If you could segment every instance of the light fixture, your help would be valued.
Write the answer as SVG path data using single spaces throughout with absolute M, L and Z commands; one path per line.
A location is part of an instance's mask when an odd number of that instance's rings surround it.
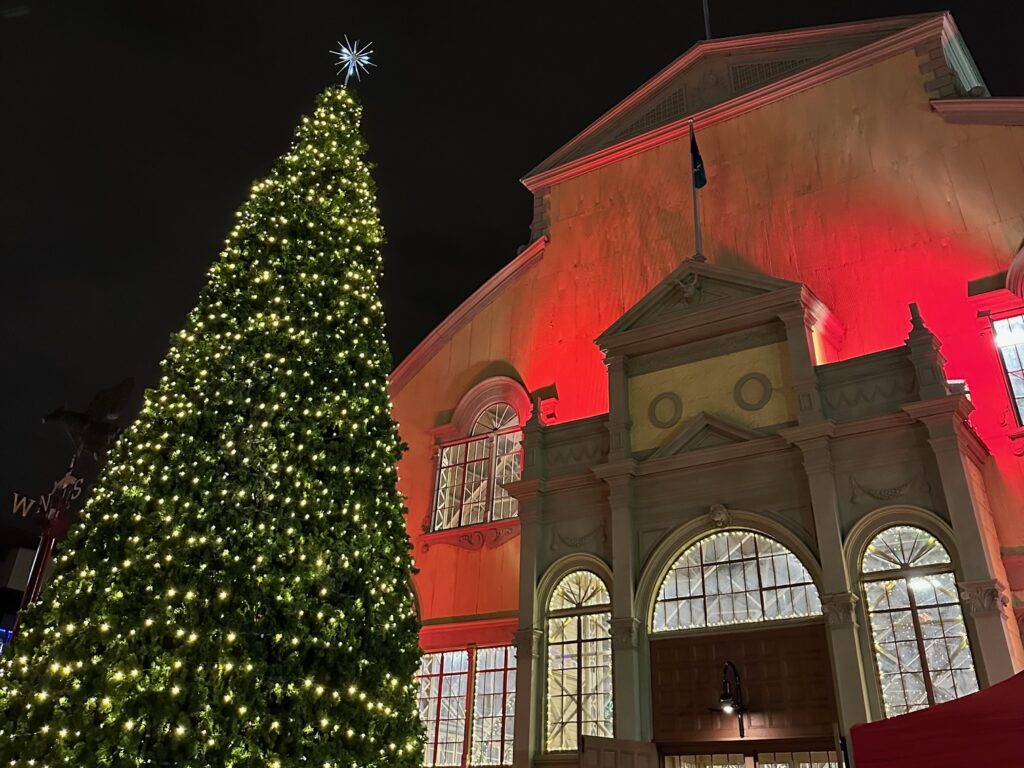
M 723 666 L 722 689 L 719 698 L 719 707 L 722 712 L 728 715 L 736 714 L 738 721 L 740 738 L 745 737 L 744 718 L 745 709 L 743 705 L 741 679 L 737 668 L 733 662 L 727 660 Z

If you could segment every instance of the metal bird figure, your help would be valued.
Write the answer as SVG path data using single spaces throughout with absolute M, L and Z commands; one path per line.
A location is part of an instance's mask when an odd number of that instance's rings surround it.
M 98 460 L 109 450 L 120 431 L 116 423 L 124 403 L 134 387 L 134 378 L 129 377 L 112 387 L 101 391 L 96 394 L 85 412 L 71 411 L 61 406 L 43 418 L 43 423 L 58 423 L 63 426 L 74 447 L 74 457 L 72 463 L 85 451 Z

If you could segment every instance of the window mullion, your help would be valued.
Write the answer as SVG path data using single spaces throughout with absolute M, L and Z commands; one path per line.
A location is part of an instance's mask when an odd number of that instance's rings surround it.
M 465 707 L 464 738 L 462 758 L 460 763 L 463 768 L 469 767 L 472 719 L 474 714 L 473 705 L 475 686 L 476 656 L 476 646 L 469 646 L 467 650 L 467 681 Z
M 439 744 L 439 733 L 441 718 L 444 683 L 445 655 L 442 651 L 439 655 L 440 660 L 438 678 L 437 676 L 438 688 L 435 711 L 434 740 L 431 762 L 432 767 L 437 764 L 437 755 Z
M 920 658 L 922 673 L 929 705 L 935 705 L 935 700 L 930 671 L 927 661 L 922 628 L 919 620 L 916 599 L 908 579 L 903 578 L 911 609 L 911 617 L 915 632 L 915 638 Z
M 708 613 L 707 592 L 705 574 L 705 568 L 703 556 L 703 542 L 697 543 L 699 560 L 700 568 L 701 590 L 701 597 L 703 605 L 704 620 L 703 625 L 708 627 Z
M 761 611 L 761 621 L 766 620 L 766 612 L 764 599 L 763 580 L 761 569 L 761 561 L 757 537 L 753 537 L 754 549 L 755 572 L 757 576 L 757 589 Z M 791 594 L 790 601 L 794 600 Z
M 582 615 L 576 617 L 577 627 L 577 687 L 576 691 L 577 709 L 577 744 L 579 744 L 582 736 L 582 722 L 583 702 L 582 698 L 583 678 L 582 664 L 583 660 L 582 629 Z
M 441 477 L 442 477 L 444 454 L 444 447 L 440 446 L 437 452 L 434 496 L 434 500 L 432 512 L 432 517 L 431 530 L 441 530 L 440 509 Z
M 494 512 L 494 501 L 497 472 L 497 433 L 493 433 L 489 438 L 489 448 L 490 458 L 489 465 L 490 471 L 488 479 L 488 501 L 486 515 L 486 521 L 492 521 Z
M 469 444 L 465 444 L 462 460 L 460 464 L 460 478 L 457 516 L 452 527 L 461 527 L 463 524 L 463 518 L 469 462 L 468 460 L 469 452 Z
M 501 704 L 502 708 L 501 715 L 501 723 L 499 735 L 500 741 L 500 748 L 499 752 L 501 765 L 506 765 L 505 744 L 505 735 L 507 718 L 508 698 L 509 649 L 507 645 L 503 650 L 502 691 Z

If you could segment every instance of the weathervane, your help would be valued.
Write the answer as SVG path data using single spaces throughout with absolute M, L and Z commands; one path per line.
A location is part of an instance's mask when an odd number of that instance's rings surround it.
M 368 66 L 377 66 L 370 60 L 373 52 L 370 42 L 361 47 L 358 40 L 351 44 L 346 35 L 344 43 L 338 41 L 339 50 L 329 52 L 338 58 L 338 75 L 345 73 L 344 83 L 347 87 L 350 78 L 354 75 L 358 82 L 361 72 L 366 74 Z

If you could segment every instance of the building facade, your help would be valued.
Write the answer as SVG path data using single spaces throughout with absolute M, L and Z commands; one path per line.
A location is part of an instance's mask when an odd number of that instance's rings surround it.
M 1020 627 L 1024 609 L 1024 302 L 1006 287 L 1006 272 L 1024 240 L 1024 100 L 990 98 L 951 17 L 935 14 L 706 42 L 696 46 L 532 171 L 524 182 L 534 195 L 533 241 L 424 340 L 392 374 L 392 399 L 408 451 L 399 468 L 418 573 L 413 580 L 423 626 L 419 708 L 427 730 L 427 765 L 579 765 L 581 737 L 604 751 L 601 765 L 659 763 L 669 766 L 836 766 L 849 726 L 926 707 L 976 691 L 1024 669 Z M 694 253 L 688 124 L 692 119 L 710 177 L 701 197 L 704 253 Z

